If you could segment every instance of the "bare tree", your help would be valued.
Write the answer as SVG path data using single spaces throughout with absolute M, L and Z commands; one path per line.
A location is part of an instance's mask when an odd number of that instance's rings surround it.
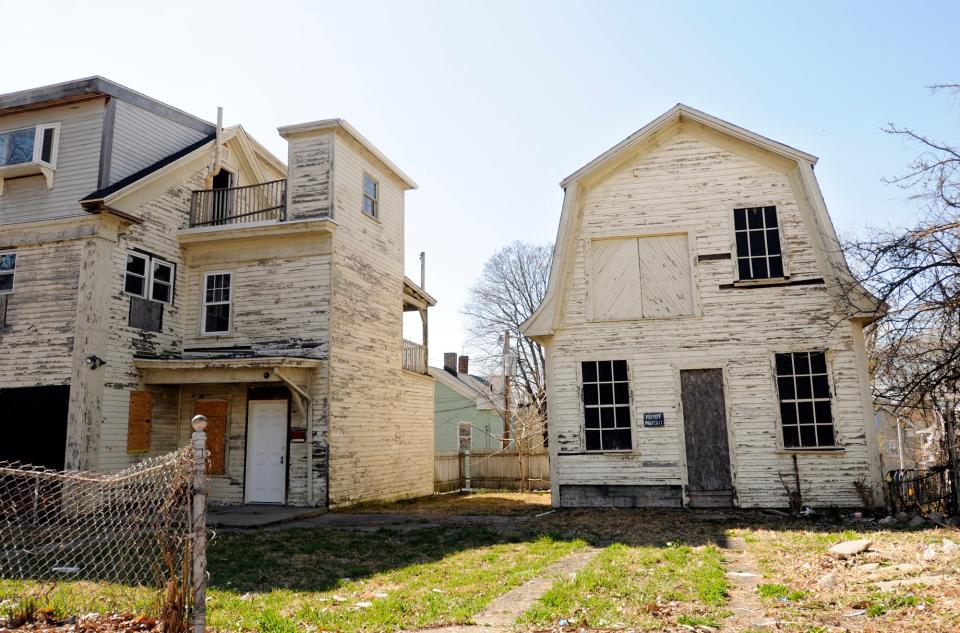
M 912 140 L 922 147 L 921 155 L 909 164 L 907 174 L 888 180 L 910 192 L 910 197 L 921 205 L 919 219 L 908 229 L 874 230 L 868 238 L 847 243 L 846 250 L 861 281 L 890 307 L 886 318 L 877 321 L 867 333 L 878 400 L 896 409 L 928 409 L 941 406 L 947 395 L 956 394 L 960 380 L 960 149 L 946 142 L 934 140 L 909 128 L 890 124 L 883 131 Z M 960 91 L 960 84 L 932 86 L 936 90 Z
M 519 327 L 540 305 L 546 290 L 552 254 L 552 244 L 538 245 L 516 241 L 494 254 L 486 263 L 479 280 L 470 290 L 470 297 L 462 313 L 467 317 L 472 346 L 482 354 L 478 361 L 492 374 L 499 374 L 502 370 L 503 355 L 502 338 L 504 331 L 510 331 L 512 352 L 517 355 L 517 375 L 514 381 L 521 403 L 534 404 L 542 415 L 545 411 L 545 367 L 543 350 L 538 343 L 522 335 Z
M 910 128 L 889 124 L 883 131 L 910 140 L 920 145 L 922 151 L 903 175 L 888 181 L 908 191 L 921 208 L 918 220 L 906 230 L 876 230 L 866 239 L 849 243 L 846 249 L 862 282 L 889 306 L 887 316 L 875 322 L 867 332 L 876 398 L 899 415 L 921 416 L 942 428 L 942 448 L 949 461 L 953 481 L 960 479 L 960 440 L 955 430 L 957 396 L 960 391 L 960 148 L 947 142 L 935 140 Z M 930 88 L 960 93 L 960 84 L 944 84 Z M 960 487 L 954 486 L 952 504 L 960 508 Z

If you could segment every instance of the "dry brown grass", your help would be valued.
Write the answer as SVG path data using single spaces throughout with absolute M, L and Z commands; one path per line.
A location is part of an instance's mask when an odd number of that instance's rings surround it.
M 944 529 L 830 531 L 807 528 L 737 530 L 748 541 L 748 549 L 757 560 L 764 578 L 761 588 L 767 597 L 762 600 L 767 614 L 792 629 L 809 631 L 944 632 L 960 631 L 960 549 L 949 545 L 950 541 L 960 542 L 957 531 Z M 875 543 L 868 552 L 843 560 L 830 556 L 827 549 L 836 542 L 860 538 L 870 539 Z M 890 580 L 908 580 L 903 586 L 882 590 L 878 583 Z M 910 578 L 941 577 L 938 584 L 911 583 Z M 826 577 L 830 579 L 818 585 Z
M 532 492 L 526 493 L 503 491 L 483 491 L 471 493 L 452 493 L 390 503 L 369 503 L 343 509 L 342 512 L 355 513 L 415 514 L 421 515 L 448 516 L 464 515 L 468 516 L 485 515 L 507 516 L 534 515 L 550 510 L 551 504 L 550 492 Z

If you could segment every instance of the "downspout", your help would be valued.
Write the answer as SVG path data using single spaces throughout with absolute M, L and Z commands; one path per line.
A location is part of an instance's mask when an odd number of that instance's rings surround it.
M 211 189 L 213 184 L 213 178 L 220 170 L 221 164 L 222 130 L 223 110 L 222 106 L 217 108 L 217 120 L 215 136 L 214 157 L 209 168 L 205 183 L 205 189 Z
M 308 440 L 307 443 L 307 504 L 312 507 L 314 502 L 313 481 L 313 402 L 311 397 L 300 387 L 293 382 L 281 372 L 281 368 L 274 368 L 274 375 L 284 383 L 304 401 L 306 402 L 305 413 L 307 428 L 306 432 Z

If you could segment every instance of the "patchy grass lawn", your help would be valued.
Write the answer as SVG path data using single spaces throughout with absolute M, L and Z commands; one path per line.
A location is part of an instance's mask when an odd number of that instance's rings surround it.
M 494 598 L 540 573 L 545 567 L 585 545 L 582 541 L 563 541 L 546 536 L 506 538 L 486 529 L 430 530 L 356 532 L 325 530 L 290 530 L 254 534 L 242 533 L 223 534 L 210 552 L 211 589 L 208 593 L 208 622 L 213 628 L 227 630 L 257 630 L 265 633 L 309 630 L 384 631 L 467 622 Z
M 606 548 L 585 568 L 573 578 L 559 581 L 519 621 L 538 627 L 556 627 L 564 619 L 566 626 L 593 629 L 658 629 L 677 625 L 718 627 L 727 613 L 723 608 L 726 601 L 727 583 L 719 550 L 714 545 L 696 548 L 677 544 L 666 547 L 633 547 L 616 543 Z
M 786 527 L 779 529 L 733 529 L 747 541 L 749 551 L 758 562 L 763 581 L 756 589 L 768 614 L 791 629 L 802 631 L 860 630 L 867 631 L 913 632 L 960 631 L 960 547 L 950 546 L 951 541 L 960 541 L 957 530 L 928 529 L 914 530 L 905 529 L 852 531 L 832 529 L 828 526 Z M 828 548 L 837 542 L 863 538 L 874 541 L 871 550 L 844 561 L 828 555 Z M 878 583 L 905 580 L 896 587 L 884 587 Z
M 482 491 L 470 493 L 451 493 L 389 503 L 369 503 L 345 508 L 339 511 L 350 513 L 421 514 L 440 516 L 465 516 L 488 515 L 508 516 L 533 515 L 551 510 L 551 496 L 549 492 L 529 492 L 525 493 L 505 491 Z

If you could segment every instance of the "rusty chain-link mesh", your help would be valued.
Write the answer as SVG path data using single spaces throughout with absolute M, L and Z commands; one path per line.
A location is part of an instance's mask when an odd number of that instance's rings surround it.
M 152 458 L 118 473 L 64 472 L 0 461 L 0 624 L 15 625 L 17 619 L 29 619 L 31 610 L 44 610 L 50 618 L 96 613 L 144 612 L 165 620 L 184 618 L 189 586 L 190 507 L 192 496 L 193 459 L 190 447 Z

